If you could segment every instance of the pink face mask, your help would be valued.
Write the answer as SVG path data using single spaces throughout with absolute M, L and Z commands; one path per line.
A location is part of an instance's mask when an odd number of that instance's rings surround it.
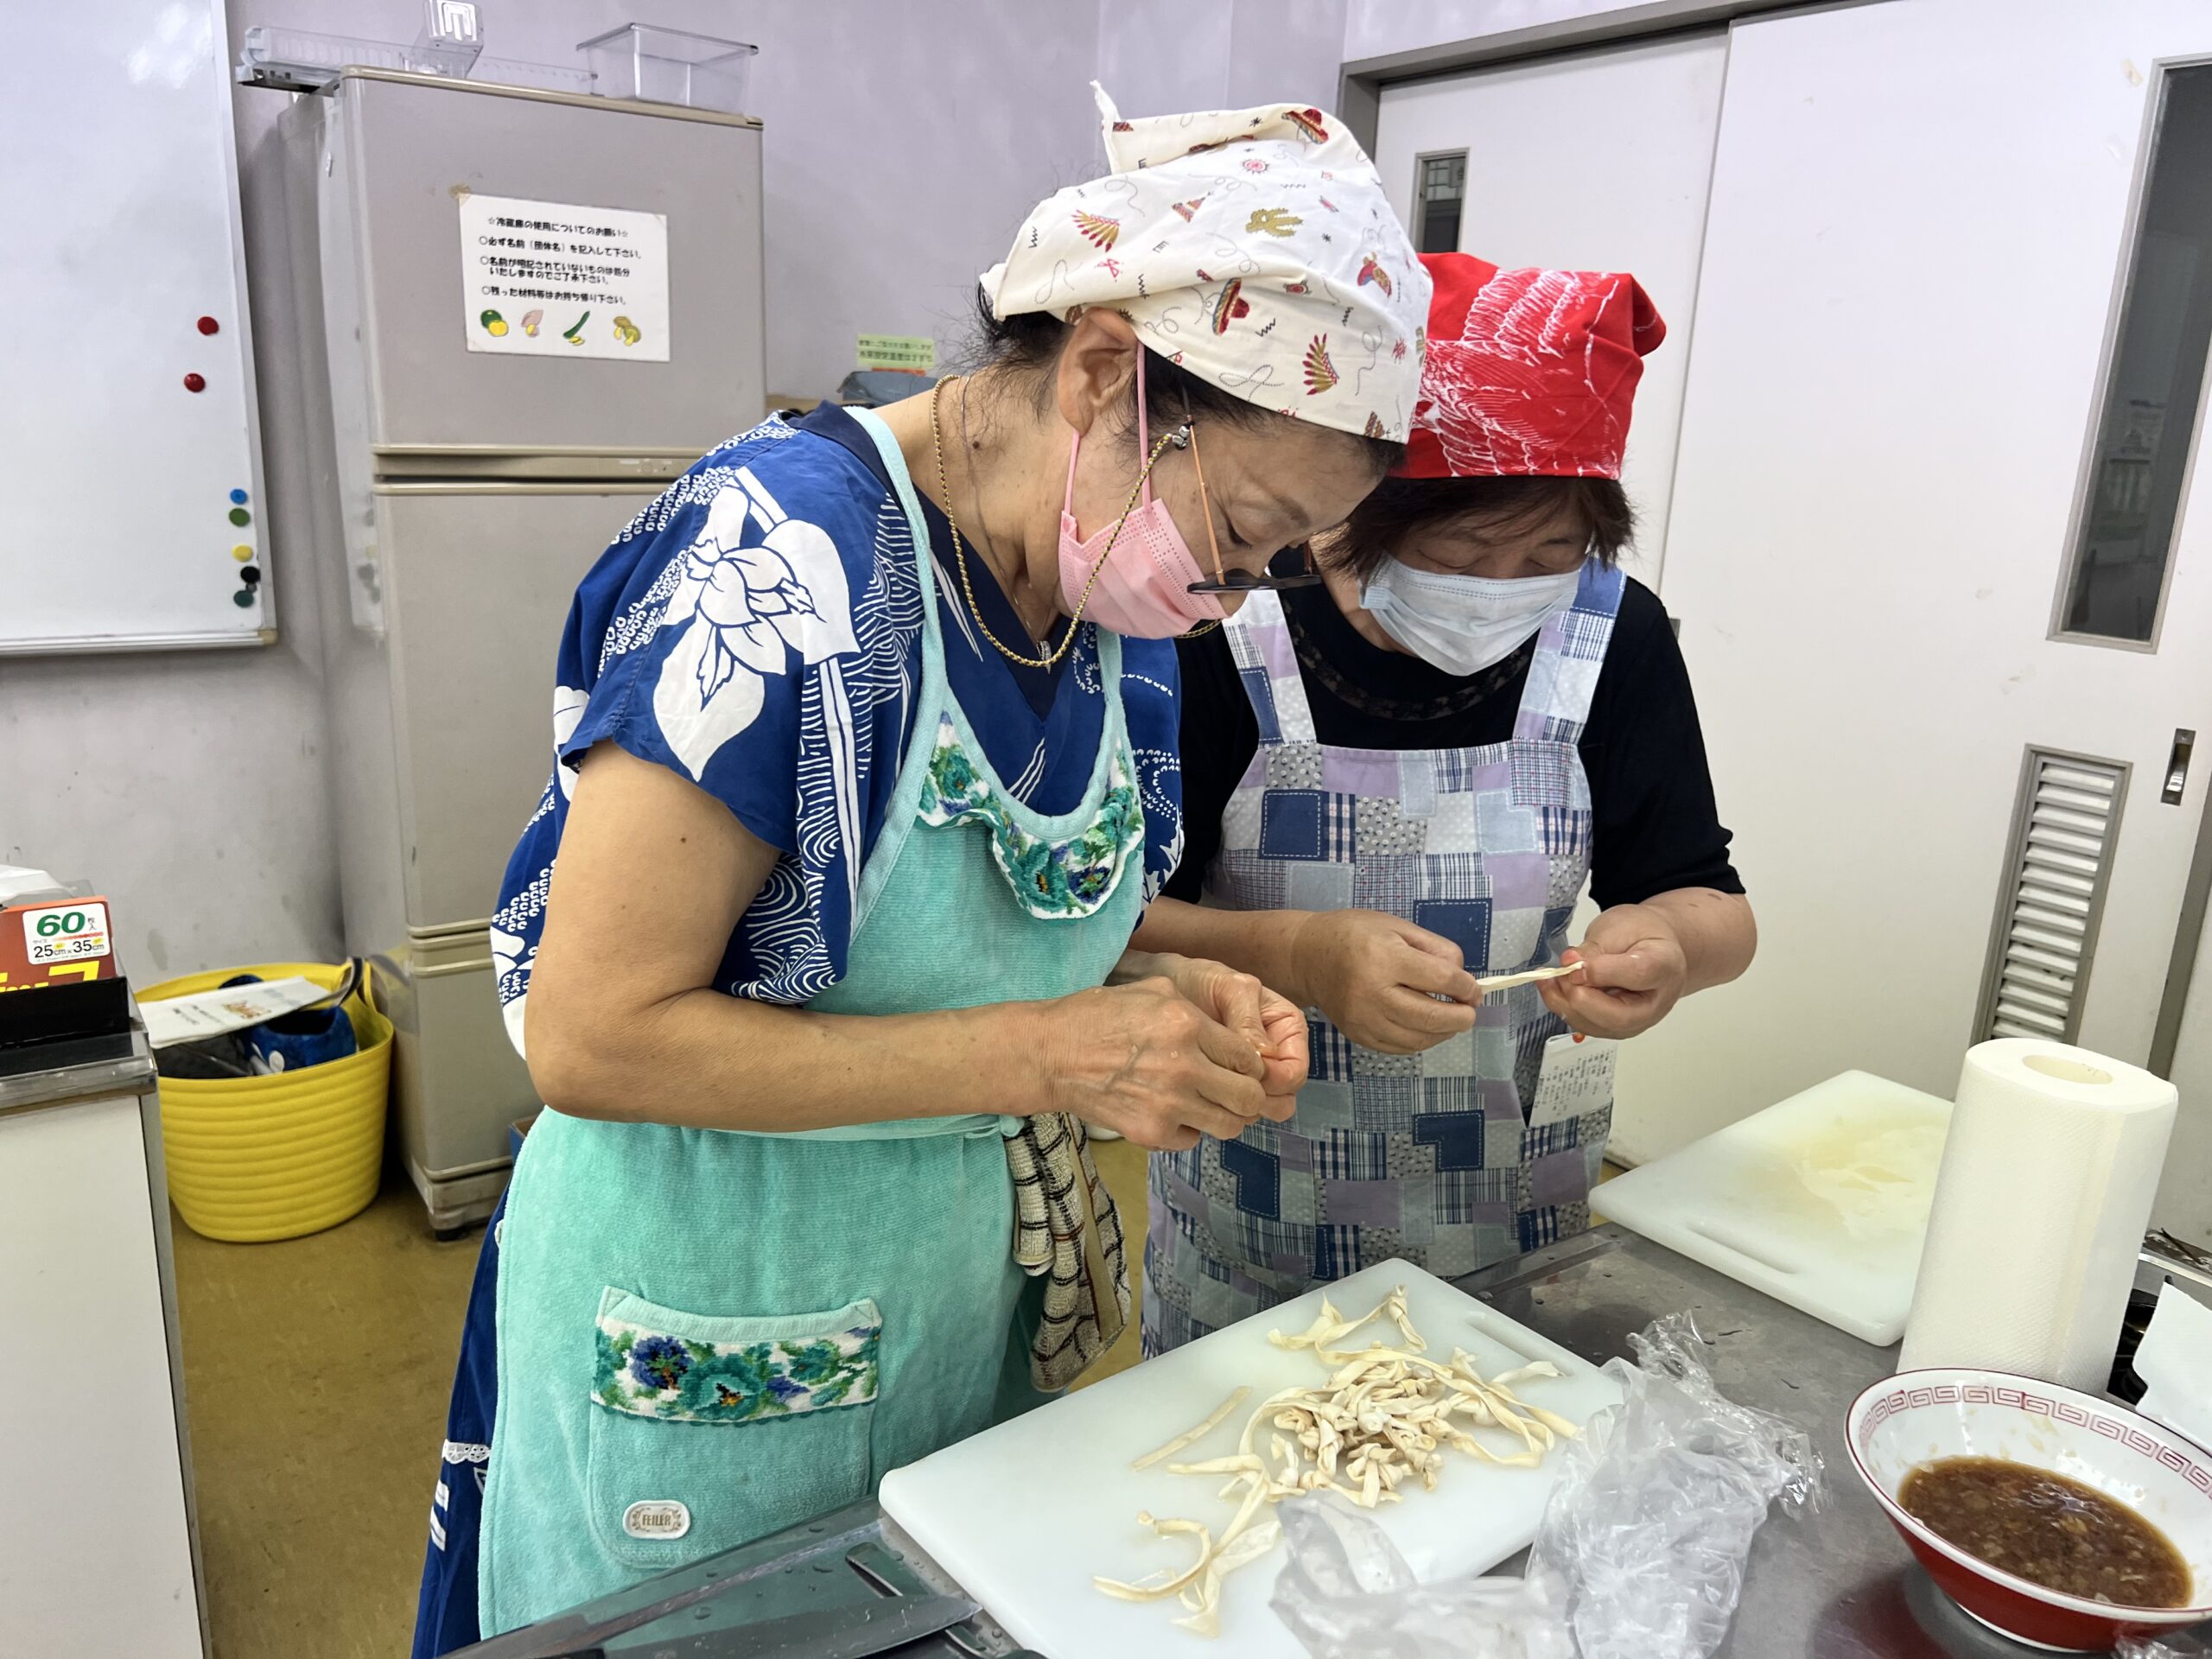
M 1152 499 L 1148 467 L 1142 485 L 1141 501 L 1116 525 L 1108 524 L 1085 542 L 1072 512 L 1073 482 L 1081 434 L 1071 442 L 1070 470 L 1059 534 L 1058 559 L 1063 601 L 1071 610 L 1128 638 L 1163 639 L 1184 633 L 1204 622 L 1222 620 L 1227 614 L 1217 595 L 1188 593 L 1187 588 L 1206 578 L 1164 504 Z M 1143 353 L 1140 348 L 1136 377 L 1140 453 L 1148 459 L 1152 454 L 1145 411 Z

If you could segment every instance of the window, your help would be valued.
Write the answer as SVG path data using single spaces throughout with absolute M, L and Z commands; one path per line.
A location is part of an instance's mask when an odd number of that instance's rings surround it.
M 1422 253 L 1459 251 L 1467 156 L 1465 151 L 1419 157 L 1416 194 L 1416 249 Z
M 2087 493 L 2057 621 L 2058 632 L 2132 645 L 2153 640 L 2168 574 L 2212 333 L 2212 66 L 2165 71 L 2150 147 L 2147 170 Z

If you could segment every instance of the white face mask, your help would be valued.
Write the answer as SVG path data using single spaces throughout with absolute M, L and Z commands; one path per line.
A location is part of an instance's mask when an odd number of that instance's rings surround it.
M 1465 677 L 1503 660 L 1552 617 L 1571 606 L 1582 577 L 1580 568 L 1556 575 L 1498 579 L 1421 571 L 1389 558 L 1361 584 L 1359 601 L 1395 642 L 1445 672 Z

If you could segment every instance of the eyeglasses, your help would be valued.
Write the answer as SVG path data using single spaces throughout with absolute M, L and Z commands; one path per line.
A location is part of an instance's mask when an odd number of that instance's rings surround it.
M 1185 591 L 1193 594 L 1246 594 L 1260 591 L 1278 591 L 1316 586 L 1323 581 L 1320 573 L 1314 568 L 1310 545 L 1301 546 L 1305 567 L 1301 571 L 1286 575 L 1226 569 L 1221 556 L 1196 436 L 1196 423 L 1186 409 L 1185 419 L 1167 442 L 1176 448 L 1188 448 L 1192 454 L 1216 579 L 1188 584 Z
M 1241 570 L 1223 570 L 1217 580 L 1190 584 L 1185 591 L 1194 594 L 1247 594 L 1258 591 L 1279 591 L 1317 586 L 1324 581 L 1321 574 L 1312 567 L 1311 549 L 1305 550 L 1306 569 L 1285 575 L 1266 571 L 1255 573 Z

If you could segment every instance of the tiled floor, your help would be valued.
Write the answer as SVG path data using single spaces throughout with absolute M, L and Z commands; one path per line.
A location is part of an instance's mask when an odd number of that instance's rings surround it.
M 418 1199 L 404 1183 L 391 1183 L 367 1211 L 328 1233 L 270 1245 L 227 1245 L 202 1239 L 174 1217 L 179 1303 L 200 1531 L 216 1659 L 397 1659 L 409 1642 L 447 1401 L 480 1234 L 442 1244 L 429 1235 Z M 1143 1154 L 1123 1142 L 1099 1147 L 1102 1172 L 1116 1195 L 1132 1244 L 1143 1237 Z M 1126 1368 L 1137 1359 L 1135 1322 L 1088 1381 Z

